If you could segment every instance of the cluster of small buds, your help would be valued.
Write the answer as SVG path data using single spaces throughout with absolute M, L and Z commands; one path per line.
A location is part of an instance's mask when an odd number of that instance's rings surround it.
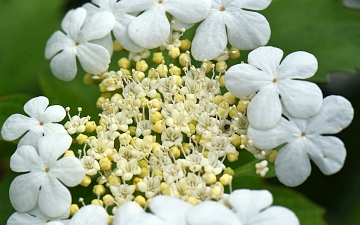
M 76 138 L 77 143 L 85 146 L 79 152 L 79 157 L 86 171 L 86 175 L 81 185 L 88 186 L 93 183 L 93 192 L 97 197 L 94 202 L 112 207 L 114 211 L 120 206 L 129 201 L 134 201 L 145 207 L 155 195 L 159 194 L 172 196 L 195 204 L 210 199 L 221 201 L 228 195 L 224 191 L 224 186 L 231 186 L 233 170 L 224 165 L 225 160 L 232 162 L 238 160 L 240 149 L 246 149 L 259 159 L 265 159 L 269 152 L 255 148 L 246 136 L 249 123 L 246 116 L 247 106 L 252 96 L 238 98 L 229 92 L 224 91 L 224 83 L 223 74 L 226 67 L 218 71 L 212 61 L 204 60 L 199 69 L 191 64 L 191 58 L 187 48 L 180 55 L 176 66 L 172 64 L 166 65 L 162 52 L 155 52 L 145 60 L 138 60 L 122 58 L 118 61 L 120 70 L 106 72 L 92 76 L 93 81 L 98 83 L 103 96 L 98 99 L 97 106 L 102 109 L 99 122 L 89 121 L 89 117 L 80 124 L 85 127 Z M 188 43 L 179 40 L 181 33 L 174 32 L 162 50 L 169 51 L 170 44 L 177 43 L 176 48 Z M 264 177 L 269 168 L 265 166 L 256 168 L 257 173 Z M 236 53 L 235 49 L 225 52 L 228 56 L 217 62 L 223 62 Z M 80 115 L 72 117 L 66 124 L 73 124 Z M 156 65 L 149 69 L 150 59 Z

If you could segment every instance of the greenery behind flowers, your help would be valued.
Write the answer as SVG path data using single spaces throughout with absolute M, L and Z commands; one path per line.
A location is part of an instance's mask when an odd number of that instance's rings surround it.
M 99 111 L 95 107 L 95 102 L 99 96 L 98 87 L 83 84 L 81 74 L 85 74 L 80 69 L 74 81 L 67 83 L 56 79 L 52 74 L 49 67 L 49 63 L 44 57 L 45 43 L 54 30 L 60 29 L 59 25 L 63 16 L 65 2 L 58 0 L 47 1 L 42 0 L 23 1 L 19 0 L 5 1 L 0 1 L 0 127 L 8 116 L 14 113 L 22 113 L 24 103 L 34 96 L 44 95 L 49 98 L 51 105 L 58 104 L 71 107 L 73 115 L 79 105 L 83 108 L 83 115 L 88 114 L 96 121 Z M 310 52 L 317 57 L 319 64 L 319 70 L 311 81 L 328 82 L 327 74 L 334 71 L 341 71 L 351 74 L 355 74 L 355 67 L 360 68 L 360 11 L 344 9 L 339 1 L 317 0 L 303 0 L 297 1 L 273 0 L 272 4 L 265 10 L 261 12 L 267 19 L 271 25 L 272 33 L 269 45 L 280 47 L 284 50 L 284 55 L 300 50 Z M 333 188 L 328 192 L 330 201 L 318 200 L 323 206 L 317 205 L 292 189 L 277 185 L 271 185 L 267 183 L 276 183 L 276 179 L 265 180 L 254 174 L 255 161 L 235 170 L 233 189 L 239 188 L 268 189 L 274 195 L 274 205 L 281 205 L 287 207 L 296 213 L 302 224 L 347 224 L 360 224 L 360 219 L 355 210 L 347 214 L 333 213 L 324 218 L 327 204 L 334 206 L 340 211 L 350 211 L 351 205 L 346 203 L 340 204 L 331 204 L 332 200 L 341 203 L 338 196 L 346 196 L 334 191 L 339 190 L 345 193 L 350 189 L 343 188 L 339 189 Z M 16 148 L 16 143 L 11 144 L 0 141 L 0 179 L 4 179 L 0 182 L 0 224 L 5 224 L 7 219 L 14 211 L 9 201 L 8 194 L 9 186 L 15 175 L 9 171 L 9 158 Z M 322 192 L 318 187 L 325 187 L 316 179 L 310 179 L 300 189 L 313 195 L 317 192 Z M 244 151 L 240 153 L 238 164 L 242 165 L 252 156 Z M 329 185 L 342 185 L 333 183 L 339 178 L 335 175 L 327 179 Z M 240 60 L 246 61 L 248 52 L 243 51 Z M 329 220 L 337 215 L 341 216 L 340 221 Z M 83 197 L 82 187 L 78 187 L 79 191 L 74 190 L 75 195 L 81 192 Z M 109 69 L 117 69 L 116 60 Z M 267 178 L 274 177 L 274 173 L 269 172 Z M 348 148 L 348 156 L 355 149 Z M 305 187 L 311 187 L 311 192 L 307 191 Z M 113 55 L 113 58 L 121 58 L 122 56 Z M 350 145 L 348 141 L 344 139 L 345 145 Z M 73 201 L 76 202 L 78 196 L 74 196 Z M 91 192 L 88 196 L 94 197 Z M 348 159 L 345 166 L 350 163 Z M 352 127 L 356 126 L 355 122 Z

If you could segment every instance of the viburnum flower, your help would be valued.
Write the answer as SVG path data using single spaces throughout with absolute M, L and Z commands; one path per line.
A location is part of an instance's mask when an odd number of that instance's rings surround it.
M 58 217 L 54 218 L 49 217 L 41 213 L 41 212 L 38 207 L 36 207 L 30 211 L 26 213 L 24 213 L 16 212 L 11 215 L 7 222 L 7 225 L 20 225 L 18 224 L 25 225 L 61 225 L 65 224 L 63 223 L 64 221 L 67 225 L 67 220 L 64 220 L 68 218 L 70 213 L 68 209 L 63 215 L 62 215 Z
M 75 213 L 75 214 L 67 224 L 68 225 L 108 225 L 109 216 L 105 209 L 101 206 L 97 205 L 88 205 L 81 207 L 79 211 Z
M 71 196 L 69 191 L 63 184 L 71 187 L 79 184 L 85 176 L 85 172 L 81 163 L 76 157 L 70 156 L 64 157 L 58 160 L 58 158 L 68 150 L 72 142 L 72 138 L 67 134 L 51 134 L 40 138 L 37 151 L 33 146 L 24 145 L 17 149 L 10 159 L 10 166 L 13 171 L 22 173 L 29 172 L 16 177 L 11 184 L 9 193 L 11 202 L 14 208 L 19 212 L 26 212 L 32 209 L 37 205 L 42 213 L 49 217 L 57 217 L 62 215 L 68 210 L 71 203 Z
M 162 196 L 160 195 L 153 198 L 150 204 L 150 209 L 152 213 L 148 213 L 135 202 L 128 202 L 117 209 L 116 213 L 115 213 L 113 225 L 131 225 L 135 224 L 150 225 L 165 225 L 169 224 L 176 225 L 186 225 L 185 214 L 194 206 L 189 203 L 169 196 Z
M 237 190 L 231 193 L 228 197 L 228 202 L 234 211 L 231 210 L 219 202 L 209 201 L 203 202 L 189 210 L 186 216 L 187 221 L 189 225 L 215 225 L 219 224 L 236 225 L 281 225 L 295 225 L 300 224 L 295 214 L 287 208 L 279 206 L 271 206 L 273 199 L 271 193 L 266 190 L 249 190 L 244 189 L 240 190 Z
M 292 116 L 302 118 L 307 118 L 316 114 L 320 110 L 322 103 L 322 93 L 319 87 L 315 84 L 310 82 L 298 80 L 296 79 L 305 79 L 313 76 L 317 69 L 317 59 L 310 53 L 299 51 L 289 55 L 280 63 L 283 53 L 281 49 L 269 46 L 257 48 L 248 54 L 248 64 L 238 64 L 229 68 L 225 75 L 225 84 L 227 89 L 236 96 L 246 96 L 258 92 L 249 103 L 247 111 L 249 121 L 252 127 L 259 129 L 268 129 L 274 127 L 280 120 L 282 112 L 282 108 L 281 101 L 286 109 Z
M 2 137 L 7 141 L 14 140 L 18 138 L 26 132 L 27 132 L 22 138 L 17 146 L 30 145 L 36 147 L 39 139 L 44 135 L 55 133 L 66 133 L 66 131 L 62 125 L 53 122 L 60 122 L 66 115 L 65 109 L 59 105 L 48 106 L 50 101 L 44 96 L 40 96 L 29 100 L 24 106 L 24 110 L 30 117 L 25 116 L 20 114 L 14 114 L 9 117 L 4 123 L 1 132 Z
M 269 24 L 265 17 L 258 13 L 251 11 L 244 10 L 242 9 L 255 10 L 262 10 L 268 7 L 272 0 L 258 0 L 254 1 L 242 0 L 212 0 L 211 9 L 207 17 L 198 27 L 192 43 L 191 53 L 196 60 L 213 59 L 217 57 L 223 52 L 226 47 L 228 42 L 237 49 L 244 50 L 254 49 L 267 43 L 271 33 Z
M 114 19 L 112 14 L 106 11 L 97 13 L 87 19 L 86 9 L 78 8 L 68 12 L 63 19 L 61 26 L 66 33 L 66 35 L 60 31 L 55 32 L 46 43 L 45 54 L 45 59 L 51 59 L 50 66 L 52 71 L 55 76 L 62 80 L 69 81 L 75 77 L 77 72 L 76 59 L 77 56 L 84 70 L 89 73 L 96 74 L 103 72 L 107 69 L 110 62 L 110 54 L 106 48 L 98 44 L 91 43 L 92 41 L 101 39 L 108 35 L 114 26 Z
M 144 50 L 144 49 L 133 42 L 130 38 L 128 32 L 128 24 L 136 17 L 132 14 L 128 14 L 128 8 L 132 9 L 131 4 L 135 4 L 133 0 L 128 1 L 126 0 L 116 1 L 118 0 L 92 0 L 93 4 L 89 3 L 84 4 L 82 7 L 91 15 L 95 14 L 102 11 L 108 11 L 112 13 L 114 18 L 115 23 L 113 28 L 113 32 L 116 39 L 120 44 L 121 46 L 129 51 L 136 52 L 140 52 Z
M 252 140 L 254 145 L 260 148 L 271 149 L 287 142 L 278 152 L 275 162 L 275 167 L 276 175 L 282 183 L 288 186 L 297 186 L 304 182 L 311 173 L 310 157 L 323 173 L 327 175 L 334 174 L 342 168 L 346 155 L 346 150 L 342 141 L 336 137 L 330 136 L 321 136 L 324 134 L 334 134 L 339 132 L 350 124 L 353 118 L 354 112 L 350 102 L 341 96 L 329 96 L 324 99 L 321 109 L 318 114 L 306 119 L 302 119 L 293 117 L 287 112 L 283 112 L 288 119 L 282 118 L 276 126 L 268 130 L 258 130 L 251 126 L 248 128 L 248 137 Z
M 196 23 L 204 19 L 209 12 L 211 4 L 210 0 L 199 0 L 195 1 L 191 0 L 154 0 L 132 1 L 127 1 L 128 7 L 127 12 L 137 12 L 145 10 L 145 11 L 130 22 L 128 30 L 130 38 L 141 47 L 150 49 L 158 47 L 166 41 L 170 34 L 170 24 L 165 12 L 167 12 L 182 22 L 191 24 L 192 23 Z

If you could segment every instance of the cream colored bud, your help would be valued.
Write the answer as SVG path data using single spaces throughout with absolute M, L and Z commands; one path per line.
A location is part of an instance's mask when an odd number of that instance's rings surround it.
M 111 162 L 108 158 L 102 158 L 102 160 L 101 158 L 99 162 L 100 168 L 100 169 L 104 171 L 106 170 L 110 170 L 111 168 L 112 163 Z
M 169 57 L 173 59 L 175 59 L 179 57 L 180 55 L 180 49 L 177 47 L 172 48 L 169 52 L 168 50 L 168 53 Z
M 224 174 L 227 174 L 231 176 L 234 176 L 234 172 L 232 168 L 228 167 L 224 170 Z
M 104 205 L 102 200 L 97 199 L 93 199 L 91 202 L 92 205 L 98 205 L 103 206 Z
M 216 97 L 215 95 L 214 102 L 215 104 L 219 105 L 223 100 L 223 96 L 221 95 L 217 95 Z
M 118 66 L 121 68 L 126 69 L 130 68 L 131 64 L 130 60 L 127 58 L 124 57 L 119 60 L 118 61 Z
M 236 100 L 236 98 L 232 93 L 228 92 L 224 94 L 223 99 L 225 101 L 229 104 L 234 104 Z
M 85 126 L 85 132 L 89 133 L 93 133 L 91 132 L 95 131 L 95 126 L 96 126 L 95 122 L 91 121 L 90 121 L 86 123 Z
M 227 158 L 229 162 L 233 162 L 238 160 L 239 152 L 235 152 L 233 153 L 229 153 L 227 154 Z
M 231 137 L 230 141 L 232 145 L 236 147 L 239 146 L 240 146 L 241 142 L 241 137 L 237 134 L 233 134 Z
M 100 196 L 104 195 L 106 192 L 106 190 L 104 186 L 100 184 L 98 185 L 94 185 L 93 189 L 92 191 L 95 195 Z
M 70 209 L 70 215 L 72 216 L 79 210 L 79 206 L 76 204 L 71 204 Z
M 225 61 L 218 61 L 216 64 L 216 68 L 215 68 L 217 72 L 225 73 L 224 72 L 226 71 L 227 67 L 227 65 Z
M 170 74 L 175 75 L 179 75 L 180 76 L 182 72 L 180 68 L 176 66 L 174 66 L 169 69 Z
M 133 73 L 133 77 L 136 81 L 140 82 L 144 79 L 145 75 L 145 73 L 140 71 L 134 71 Z
M 220 76 L 219 80 L 220 88 L 225 88 L 225 80 L 224 82 L 225 77 L 224 76 Z
M 277 151 L 273 150 L 271 150 L 270 154 L 268 156 L 268 161 L 272 163 L 274 163 L 277 155 Z
M 182 53 L 179 57 L 179 62 L 181 66 L 185 67 L 185 66 L 190 64 L 191 63 L 191 59 L 187 53 Z
M 146 200 L 143 196 L 139 195 L 135 197 L 134 202 L 138 203 L 141 207 L 144 207 L 146 204 Z
M 88 138 L 88 136 L 83 134 L 79 134 L 76 138 L 77 143 L 81 145 L 84 144 L 85 140 L 89 139 Z
M 206 68 L 205 73 L 210 73 L 212 70 L 212 62 L 210 61 L 206 61 L 205 64 Z
M 148 69 L 148 65 L 145 60 L 141 60 L 137 62 L 136 63 L 136 70 L 140 70 L 138 71 L 144 72 Z
M 113 43 L 114 51 L 119 51 L 123 50 L 123 48 L 117 40 L 116 39 Z
M 159 74 L 160 77 L 165 77 L 166 74 L 167 76 L 168 70 L 168 69 L 166 65 L 162 64 L 160 64 L 157 68 L 157 70 Z
M 143 178 L 149 175 L 149 171 L 146 167 L 142 167 L 144 168 L 141 168 L 141 172 L 138 176 L 141 178 Z
M 108 194 L 104 196 L 103 199 L 103 203 L 107 206 L 113 206 L 115 204 L 115 200 L 113 196 L 109 194 Z
M 205 173 L 203 176 L 203 178 L 206 184 L 209 185 L 213 184 L 217 181 L 216 177 L 214 173 Z
M 170 195 L 169 186 L 167 183 L 163 182 L 160 184 L 160 192 L 164 195 Z
M 169 156 L 172 157 L 176 158 L 180 157 L 180 149 L 176 146 L 172 146 L 169 151 Z
M 161 52 L 155 52 L 153 55 L 153 62 L 158 63 L 156 64 L 160 64 L 164 59 L 163 53 Z
M 155 112 L 150 114 L 150 121 L 153 123 L 155 123 L 161 120 L 163 119 L 161 118 L 163 118 L 161 113 L 157 111 Z
M 89 85 L 94 84 L 94 79 L 93 79 L 91 74 L 85 74 L 83 78 L 83 80 L 84 84 L 85 84 Z
M 239 49 L 235 48 L 236 47 L 231 47 L 229 53 L 230 51 L 229 56 L 229 58 L 232 59 L 236 59 L 240 57 L 240 53 Z
M 81 182 L 80 185 L 85 187 L 89 186 L 91 182 L 91 178 L 90 177 L 86 175 Z
M 75 155 L 73 151 L 71 150 L 67 150 L 64 154 L 65 157 L 74 157 Z
M 100 97 L 97 99 L 96 106 L 97 108 L 102 109 L 102 104 L 106 99 L 104 97 Z
M 228 174 L 223 174 L 220 178 L 219 180 L 222 185 L 225 186 L 230 185 L 232 182 L 233 176 L 232 176 Z
M 164 121 L 161 120 L 157 121 L 154 125 L 153 130 L 158 133 L 160 134 L 164 131 L 165 127 Z
M 190 49 L 191 45 L 191 41 L 187 39 L 183 40 L 181 40 L 181 44 L 180 49 L 185 52 L 186 51 Z
M 110 176 L 108 179 L 108 183 L 113 186 L 119 185 L 121 184 L 121 180 L 118 176 L 112 175 L 114 176 Z
M 239 101 L 237 107 L 237 109 L 241 112 L 245 112 L 247 109 L 249 102 L 250 101 Z
M 195 197 L 191 196 L 189 196 L 186 200 L 187 202 L 193 205 L 197 205 L 198 203 L 197 199 Z

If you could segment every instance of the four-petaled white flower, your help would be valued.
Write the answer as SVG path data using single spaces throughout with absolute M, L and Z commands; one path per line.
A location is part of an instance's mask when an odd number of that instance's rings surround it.
M 334 134 L 339 132 L 350 124 L 353 118 L 354 112 L 350 102 L 341 96 L 329 96 L 324 99 L 321 110 L 314 116 L 307 119 L 294 118 L 286 112 L 284 113 L 288 119 L 282 118 L 276 126 L 268 130 L 258 130 L 250 126 L 248 132 L 248 137 L 252 140 L 254 145 L 260 148 L 271 149 L 284 143 L 288 143 L 278 151 L 275 163 L 275 168 L 276 174 L 280 181 L 288 186 L 297 186 L 304 182 L 311 173 L 311 166 L 309 156 L 325 175 L 330 175 L 340 170 L 343 165 L 346 155 L 346 150 L 342 141 L 336 137 L 330 136 L 322 136 L 322 134 Z
M 186 218 L 189 225 L 215 225 L 219 224 L 236 225 L 281 225 L 298 225 L 299 221 L 295 214 L 287 208 L 279 206 L 269 206 L 272 204 L 273 200 L 271 193 L 266 190 L 257 190 L 255 191 L 243 189 L 241 190 L 236 190 L 229 195 L 228 200 L 234 211 L 231 210 L 219 202 L 209 201 L 203 202 L 189 210 Z
M 150 49 L 158 47 L 166 41 L 170 34 L 170 24 L 165 12 L 169 13 L 180 21 L 186 23 L 196 23 L 204 19 L 207 15 L 210 9 L 211 4 L 210 0 L 199 0 L 195 1 L 191 0 L 150 0 L 136 1 L 130 0 L 127 12 L 137 12 L 145 10 L 145 11 L 130 22 L 128 29 L 129 35 L 132 40 L 141 47 Z
M 258 13 L 244 10 L 242 9 L 257 10 L 262 10 L 268 7 L 272 0 L 212 0 L 211 10 L 206 18 L 198 27 L 193 41 L 191 50 L 192 54 L 196 60 L 213 59 L 217 57 L 223 52 L 226 47 L 228 42 L 236 48 L 243 50 L 250 50 L 265 45 L 268 41 L 271 33 L 269 24 L 265 17 Z
M 26 132 L 27 132 L 22 138 L 19 142 L 18 146 L 26 145 L 30 145 L 36 147 L 39 139 L 44 135 L 47 135 L 53 133 L 66 133 L 66 131 L 62 125 L 54 123 L 62 120 L 66 115 L 65 109 L 59 105 L 55 105 L 47 107 L 49 105 L 49 101 L 46 97 L 40 96 L 32 99 L 27 102 L 24 106 L 24 110 L 30 117 L 25 116 L 20 114 L 14 114 L 9 117 L 4 123 L 1 132 L 2 137 L 7 141 L 14 140 L 18 138 Z
M 10 166 L 13 171 L 18 172 L 30 172 L 16 177 L 11 184 L 9 193 L 11 202 L 14 208 L 19 212 L 26 212 L 32 209 L 37 205 L 42 213 L 49 217 L 57 217 L 62 215 L 68 210 L 71 203 L 71 196 L 69 191 L 63 184 L 73 187 L 79 184 L 85 176 L 85 172 L 83 167 L 79 160 L 75 157 L 69 156 L 57 159 L 68 150 L 72 142 L 72 138 L 67 134 L 50 134 L 39 139 L 37 151 L 33 146 L 24 145 L 17 149 L 10 159 Z
M 152 213 L 148 213 L 135 202 L 128 202 L 117 209 L 116 213 L 115 213 L 113 225 L 131 225 L 135 224 L 150 225 L 186 225 L 185 216 L 189 209 L 190 209 L 194 206 L 182 200 L 167 196 L 161 196 L 161 195 L 153 198 L 150 204 L 150 208 Z
M 258 92 L 249 103 L 247 111 L 249 121 L 252 127 L 259 129 L 268 129 L 274 127 L 280 120 L 282 112 L 282 102 L 287 111 L 294 117 L 303 118 L 307 118 L 316 114 L 320 110 L 322 103 L 322 93 L 319 87 L 313 83 L 295 79 L 305 79 L 313 76 L 317 69 L 317 59 L 310 53 L 299 51 L 289 55 L 280 63 L 283 53 L 281 49 L 269 46 L 257 48 L 248 54 L 248 64 L 239 64 L 231 67 L 225 74 L 225 84 L 227 89 L 236 96 L 246 96 Z
M 84 70 L 89 73 L 96 74 L 103 72 L 108 69 L 108 65 L 110 62 L 110 54 L 106 48 L 98 44 L 91 43 L 93 41 L 98 40 L 108 35 L 114 26 L 114 19 L 112 14 L 106 11 L 97 13 L 87 19 L 87 14 L 85 9 L 81 8 L 77 8 L 68 12 L 63 19 L 61 26 L 66 33 L 66 35 L 60 31 L 56 31 L 47 42 L 45 50 L 45 59 L 51 59 L 50 66 L 54 75 L 60 79 L 67 81 L 72 80 L 75 76 L 77 72 L 76 57 L 77 56 Z

